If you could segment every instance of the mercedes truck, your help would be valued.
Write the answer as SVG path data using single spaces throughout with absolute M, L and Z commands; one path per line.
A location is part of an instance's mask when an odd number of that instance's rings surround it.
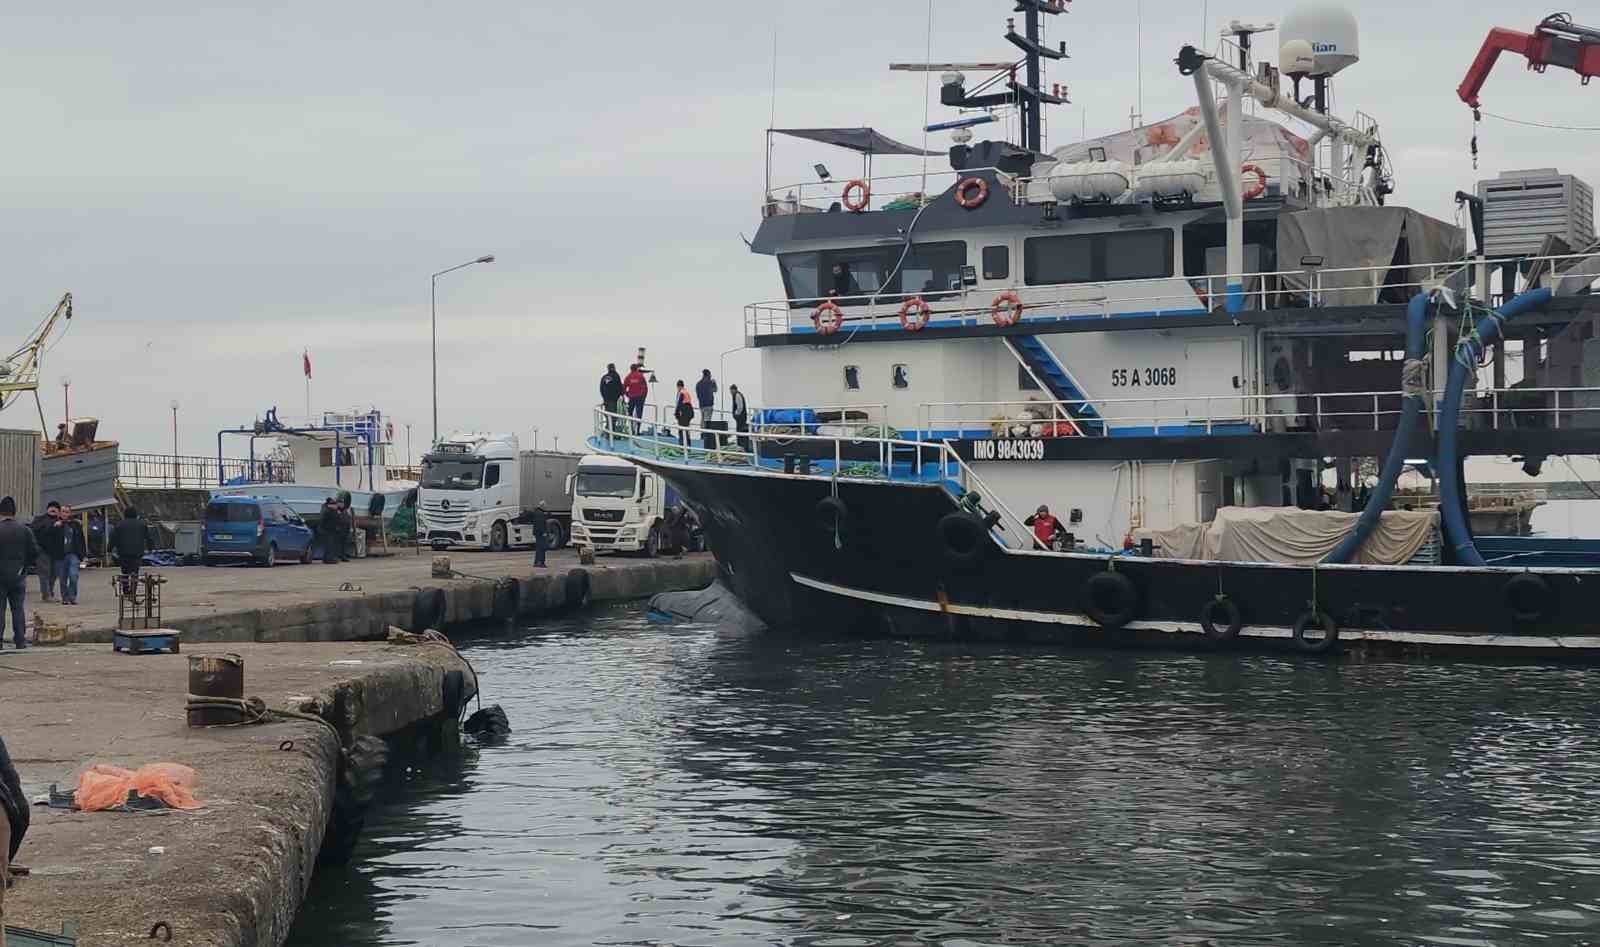
M 572 486 L 580 455 L 547 451 L 522 451 L 515 434 L 451 434 L 424 456 L 417 502 L 417 542 L 438 549 L 482 549 L 498 551 L 535 546 L 535 536 L 529 514 L 541 502 L 547 514 L 547 548 L 558 549 L 570 542 L 572 526 Z

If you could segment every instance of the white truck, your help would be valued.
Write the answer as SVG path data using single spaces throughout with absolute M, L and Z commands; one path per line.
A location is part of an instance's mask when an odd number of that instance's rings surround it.
M 533 526 L 517 521 L 542 501 L 547 514 L 547 546 L 552 549 L 564 547 L 571 537 L 573 475 L 578 468 L 579 455 L 545 451 L 521 451 L 516 434 L 451 434 L 424 456 L 417 500 L 417 542 L 439 549 L 458 548 L 503 551 L 511 548 L 535 546 Z
M 678 501 L 676 495 L 660 476 L 646 471 L 623 459 L 603 454 L 588 454 L 579 459 L 575 479 L 572 541 L 579 546 L 589 546 L 597 552 L 632 552 L 654 557 L 663 545 L 662 525 L 664 512 Z

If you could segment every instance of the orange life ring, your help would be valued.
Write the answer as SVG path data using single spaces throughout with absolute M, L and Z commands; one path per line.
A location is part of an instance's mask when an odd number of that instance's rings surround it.
M 842 326 L 843 316 L 841 308 L 835 303 L 831 301 L 824 301 L 812 312 L 812 320 L 818 334 L 825 335 L 832 335 Z
M 956 186 L 954 194 L 956 202 L 962 207 L 968 209 L 974 209 L 982 205 L 988 196 L 989 186 L 987 181 L 981 177 L 971 176 L 960 181 Z M 976 187 L 976 194 L 969 196 L 969 191 Z
M 903 303 L 899 312 L 899 319 L 902 326 L 906 331 L 918 332 L 928 324 L 931 314 L 931 307 L 919 297 L 913 297 Z
M 1020 319 L 1024 308 L 1016 292 L 1005 291 L 995 297 L 991 311 L 992 319 L 997 326 L 1008 327 L 1017 323 Z
M 1268 179 L 1266 173 L 1260 166 L 1253 164 L 1246 164 L 1241 167 L 1241 174 L 1253 172 L 1257 178 L 1257 184 L 1242 195 L 1243 200 L 1250 200 L 1261 196 L 1265 193 Z
M 851 180 L 845 187 L 842 196 L 842 202 L 844 207 L 851 212 L 861 212 L 865 210 L 869 203 L 871 191 L 869 182 L 861 179 Z M 852 192 L 860 191 L 859 199 L 852 199 Z

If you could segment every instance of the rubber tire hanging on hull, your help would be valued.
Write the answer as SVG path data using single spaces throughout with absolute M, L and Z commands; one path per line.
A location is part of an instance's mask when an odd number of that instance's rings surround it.
M 1292 640 L 1299 651 L 1309 654 L 1321 654 L 1329 652 L 1336 646 L 1339 635 L 1339 627 L 1332 617 L 1320 611 L 1308 610 L 1300 615 L 1292 629 Z M 1313 625 L 1320 626 L 1324 633 L 1322 639 L 1308 639 L 1305 634 Z
M 1238 607 L 1229 596 L 1219 595 L 1206 602 L 1200 613 L 1200 623 L 1207 637 L 1212 641 L 1221 642 L 1230 641 L 1237 637 L 1242 629 L 1242 617 Z M 1219 628 L 1219 621 L 1223 623 Z
M 1540 576 L 1530 573 L 1521 573 L 1511 578 L 1505 585 L 1503 595 L 1505 604 L 1515 621 L 1529 623 L 1542 621 L 1548 618 L 1553 610 L 1553 597 L 1548 583 Z
M 418 589 L 414 598 L 411 624 L 413 633 L 419 633 L 430 629 L 442 631 L 446 610 L 446 600 L 444 590 L 437 588 Z
M 814 509 L 819 529 L 826 534 L 836 536 L 842 543 L 849 532 L 851 516 L 848 506 L 839 497 L 829 495 L 816 502 Z
M 1135 617 L 1139 603 L 1138 589 L 1129 577 L 1121 573 L 1109 570 L 1092 575 L 1084 587 L 1084 607 L 1086 614 L 1105 629 L 1112 630 L 1120 629 Z
M 982 519 L 971 513 L 953 512 L 942 517 L 936 525 L 946 559 L 957 566 L 971 567 L 982 561 L 988 539 L 988 531 Z

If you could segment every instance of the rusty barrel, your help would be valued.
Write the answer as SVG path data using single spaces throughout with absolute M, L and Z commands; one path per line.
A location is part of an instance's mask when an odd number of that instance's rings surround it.
M 240 655 L 233 653 L 190 655 L 188 691 L 192 697 L 217 697 L 238 700 L 244 697 L 244 662 Z M 241 712 L 231 708 L 188 708 L 187 715 L 189 726 L 204 726 L 239 723 L 242 718 Z

